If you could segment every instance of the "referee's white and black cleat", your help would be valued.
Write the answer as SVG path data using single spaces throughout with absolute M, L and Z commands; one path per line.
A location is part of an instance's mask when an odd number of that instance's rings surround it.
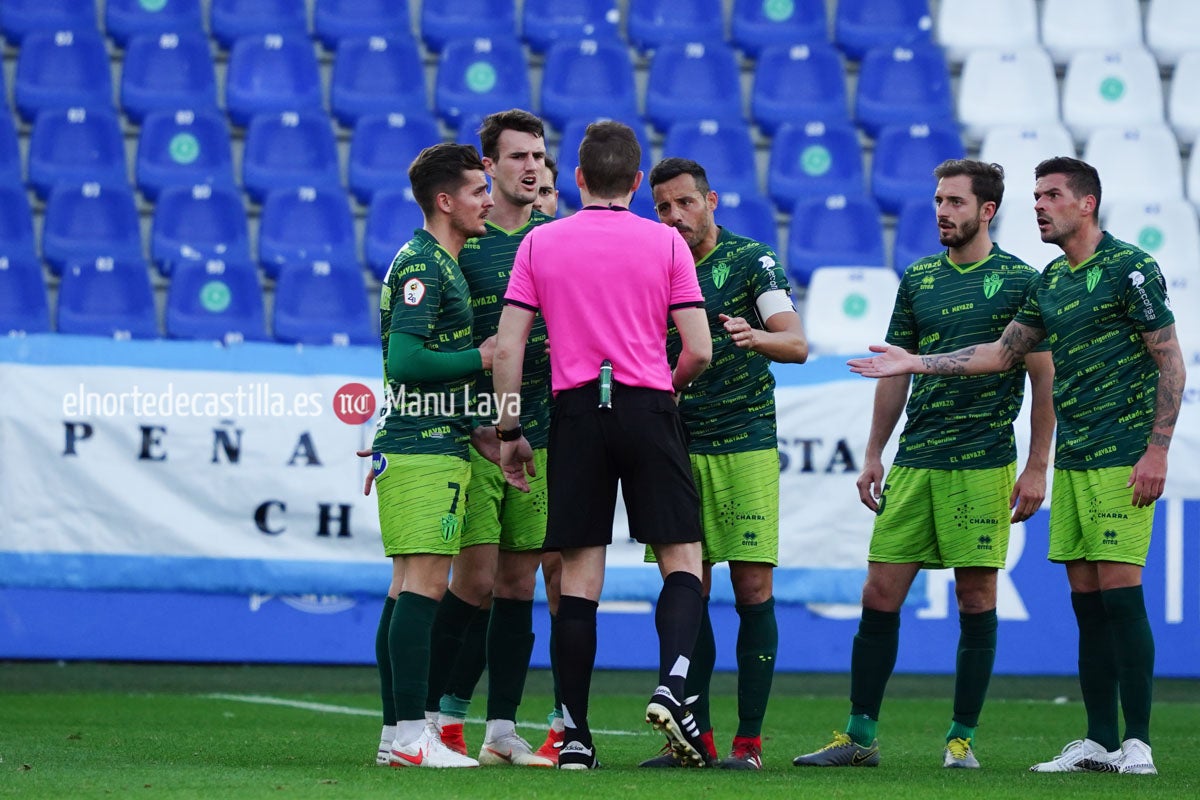
M 594 744 L 589 746 L 578 740 L 570 740 L 565 742 L 558 754 L 557 768 L 561 770 L 588 770 L 597 769 L 600 765 L 596 757 Z
M 668 687 L 659 685 L 649 701 L 646 712 L 646 721 L 668 738 L 675 755 L 681 766 L 706 767 L 709 761 L 699 728 L 694 717 L 688 708 L 676 699 Z

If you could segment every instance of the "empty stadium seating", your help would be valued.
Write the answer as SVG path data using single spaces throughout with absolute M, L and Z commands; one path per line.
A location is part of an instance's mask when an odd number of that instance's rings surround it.
M 805 304 L 804 329 L 812 355 L 848 355 L 867 354 L 871 344 L 881 344 L 886 336 L 898 286 L 898 278 L 892 270 L 881 268 L 844 266 L 819 268 L 813 273 Z
M 117 257 L 71 258 L 64 266 L 58 293 L 57 328 L 60 333 L 111 337 L 121 339 L 145 339 L 158 337 L 159 331 L 154 296 L 146 264 L 139 256 Z
M 351 268 L 362 273 L 357 258 L 353 220 L 350 212 L 349 199 L 344 190 L 337 186 L 319 188 L 305 187 L 272 191 L 266 198 L 263 205 L 258 237 L 259 260 L 267 275 L 275 278 L 285 264 L 309 264 L 315 261 L 331 262 L 341 269 Z
M 802 200 L 793 208 L 788 240 L 787 269 L 790 278 L 801 286 L 807 286 L 814 269 L 824 266 L 885 266 L 883 234 L 879 208 L 872 198 L 834 195 L 827 197 Z
M 166 188 L 156 201 L 151 241 L 151 256 L 163 274 L 171 274 L 176 264 L 187 261 L 214 259 L 247 263 L 251 260 L 246 213 L 240 192 L 227 188 L 200 185 L 192 187 L 178 186 Z
M 0 256 L 27 261 L 36 261 L 36 246 L 32 214 L 26 193 L 19 184 L 3 183 L 0 187 Z
M 586 39 L 578 41 L 560 41 L 551 46 L 545 57 L 541 90 L 541 115 L 560 133 L 572 119 L 608 117 L 618 119 L 632 119 L 638 117 L 638 100 L 633 67 L 628 48 L 619 41 L 604 39 Z
M 322 109 L 323 95 L 318 67 L 311 40 L 297 33 L 244 35 L 233 44 L 228 61 L 226 81 L 226 103 L 231 122 L 244 127 L 255 114 Z
M 713 187 L 718 193 L 718 206 L 714 213 L 715 221 L 720 225 L 739 235 L 747 237 L 765 244 L 778 253 L 778 233 L 775 217 L 775 210 L 770 200 L 759 194 L 744 194 L 736 192 L 722 192 L 719 187 Z
M 1097 129 L 1089 138 L 1084 150 L 1084 160 L 1096 167 L 1101 177 L 1103 201 L 1129 200 L 1149 202 L 1183 197 L 1183 169 L 1175 136 L 1166 125 L 1160 123 L 1138 127 Z
M 0 288 L 0 335 L 17 335 L 43 333 L 51 331 L 47 289 L 41 262 L 31 254 L 18 255 L 0 252 Z
M 135 36 L 148 35 L 156 36 L 164 33 L 203 32 L 201 0 L 105 0 L 105 28 L 108 35 L 119 47 L 127 47 L 130 40 Z
M 1014 50 L 976 50 L 966 57 L 962 70 L 958 95 L 957 115 L 969 141 L 978 142 L 994 127 L 1005 125 L 1035 126 L 1059 122 L 1059 104 L 1057 82 L 1053 64 L 1047 53 L 1037 45 Z
M 985 137 L 981 146 L 979 159 L 987 163 L 999 163 L 1005 170 L 1005 195 L 997 212 L 997 217 L 1003 216 L 1009 207 L 1019 205 L 1032 207 L 1032 193 L 1035 180 L 1034 171 L 1037 164 L 1046 159 L 1057 156 L 1076 156 L 1075 148 L 1070 135 L 1060 123 L 1035 127 L 1003 126 L 992 128 Z
M 141 33 L 134 36 L 127 43 L 120 86 L 122 108 L 133 123 L 141 124 L 147 113 L 155 110 L 212 109 L 217 108 L 217 90 L 208 37 L 199 28 L 185 32 Z
M 1200 5 L 1192 0 L 1149 0 L 1145 23 L 1145 40 L 1148 47 L 1155 55 L 1161 65 L 1174 67 L 1186 53 L 1200 51 Z
M 45 109 L 73 107 L 108 109 L 112 108 L 112 84 L 108 56 L 103 37 L 96 31 L 78 30 L 74 31 L 34 31 L 25 36 L 17 57 L 14 95 L 16 108 L 25 121 L 32 123 L 38 112 Z
M 1042 0 L 1042 42 L 1057 64 L 1067 64 L 1076 53 L 1097 49 L 1108 50 L 1140 46 L 1142 42 L 1142 22 L 1138 0 Z
M 952 124 L 928 125 L 897 125 L 884 128 L 877 139 L 871 170 L 871 191 L 883 212 L 896 215 L 908 200 L 927 200 L 933 196 L 937 181 L 932 174 L 935 167 L 946 159 L 964 158 L 965 153 L 957 128 Z
M 308 112 L 257 115 L 251 120 L 246 133 L 243 161 L 243 184 L 251 198 L 260 203 L 271 190 L 306 186 L 335 187 L 340 184 L 340 172 L 336 144 L 330 120 L 320 109 Z
M 41 31 L 96 31 L 95 5 L 89 0 L 5 0 L 0 5 L 0 30 L 11 44 L 21 44 L 28 33 Z
M 1164 119 L 1162 90 L 1158 67 L 1152 55 L 1141 46 L 1124 50 L 1084 50 L 1074 55 L 1067 66 L 1062 92 L 1062 120 L 1078 142 L 1084 141 L 1098 128 L 1108 126 L 1133 126 L 1160 122 Z
M 948 59 L 953 63 L 963 63 L 972 52 L 996 49 L 1007 51 L 1022 49 L 1039 44 L 1037 11 L 1034 0 L 1008 0 L 1002 3 L 979 2 L 979 0 L 939 0 L 936 24 L 936 41 L 945 49 Z
M 899 212 L 896 225 L 893 255 L 893 267 L 897 274 L 902 274 L 907 267 L 917 260 L 945 249 L 940 243 L 936 212 L 931 197 L 923 199 L 914 199 L 907 201 Z
M 933 26 L 927 0 L 839 0 L 836 7 L 834 25 L 834 42 L 853 60 L 862 60 L 871 49 L 879 47 L 891 48 L 898 46 L 906 47 L 929 42 Z
M 884 125 L 899 124 L 928 123 L 953 119 L 954 112 L 950 89 L 950 77 L 944 56 L 936 46 L 924 45 L 882 47 L 869 51 L 863 58 L 859 72 L 855 108 L 855 120 L 870 136 L 875 137 Z
M 418 46 L 413 40 L 406 38 L 389 38 L 374 36 L 367 38 L 350 38 L 342 40 L 338 47 L 334 63 L 330 93 L 333 116 L 344 126 L 353 128 L 358 118 L 366 114 L 385 114 L 395 112 L 404 114 L 425 113 L 428 109 L 428 100 Z
M 228 187 L 234 186 L 230 133 L 224 115 L 217 111 L 199 111 L 184 110 L 151 112 L 141 125 L 137 150 L 136 185 L 148 199 L 153 200 L 164 187 L 171 186 L 205 184 Z
M 324 262 L 286 265 L 276 281 L 274 301 L 274 336 L 280 342 L 310 345 L 365 345 L 378 346 L 378 338 L 372 331 L 362 271 Z
M 94 182 L 79 186 L 61 185 L 52 190 L 45 207 L 42 235 L 42 255 L 55 273 L 60 272 L 68 261 L 74 259 L 92 260 L 99 256 L 110 257 L 126 262 L 142 262 L 143 252 L 138 214 L 132 189 L 125 187 L 102 187 Z
M 513 107 L 529 109 L 532 105 L 529 73 L 521 43 L 514 37 L 500 37 L 450 40 L 442 48 L 437 69 L 434 100 L 437 113 L 451 128 L 458 128 L 462 117 L 474 114 L 484 114 Z
M 692 42 L 711 42 L 724 40 L 724 18 L 721 0 L 628 0 L 628 36 L 631 44 L 644 53 L 669 43 Z
M 260 36 L 264 34 L 295 34 L 306 36 L 308 32 L 305 0 L 210 0 L 210 25 L 214 38 L 223 49 L 231 49 L 238 38 L 245 36 Z
M 18 186 L 22 183 L 25 170 L 23 166 L 20 145 L 15 127 L 15 123 L 6 106 L 0 110 L 0 185 L 11 186 Z
M 408 186 L 382 189 L 374 194 L 367 217 L 364 241 L 364 247 L 367 264 L 376 279 L 382 281 L 396 253 L 404 243 L 411 239 L 415 230 L 423 227 L 423 215 Z
M 349 163 L 349 188 L 360 202 L 369 204 L 371 196 L 379 190 L 407 183 L 409 165 L 422 149 L 442 141 L 436 123 L 430 116 L 420 115 L 387 114 L 365 116 L 359 119 L 351 140 Z
M 664 43 L 651 56 L 647 80 L 645 118 L 659 131 L 664 132 L 677 122 L 711 119 L 725 123 L 734 122 L 740 123 L 743 119 L 740 76 L 736 55 L 728 45 L 721 42 Z
M 128 186 L 124 138 L 115 112 L 96 109 L 67 109 L 50 109 L 40 113 L 32 129 L 29 142 L 29 181 L 40 198 L 45 199 L 54 185 L 61 184 L 79 186 L 90 181 L 106 186 Z
M 1101 207 L 1103 227 L 1118 238 L 1136 245 L 1154 256 L 1168 279 L 1175 274 L 1191 274 L 1200 277 L 1200 233 L 1196 211 L 1186 200 L 1179 198 L 1150 202 L 1126 201 L 1110 201 L 1106 198 Z
M 517 34 L 515 4 L 508 0 L 454 0 L 454 2 L 421 2 L 420 28 L 421 36 L 427 49 L 434 54 L 441 53 L 449 42 L 459 39 L 490 38 L 514 39 Z
M 849 115 L 843 62 L 838 52 L 826 42 L 785 46 L 771 46 L 761 52 L 756 63 L 751 102 L 751 116 L 766 135 L 774 136 L 780 126 L 786 123 L 810 120 L 821 120 L 833 123 L 849 122 Z
M 208 260 L 181 262 L 172 275 L 167 297 L 165 316 L 166 336 L 177 339 L 215 340 L 230 343 L 245 341 L 261 341 L 267 339 L 264 317 L 263 296 L 256 269 L 248 262 Z
M 712 186 L 720 190 L 751 194 L 759 193 L 753 141 L 748 126 L 740 121 L 722 123 L 710 119 L 691 122 L 680 122 L 672 126 L 664 139 L 662 151 L 664 157 L 682 157 L 697 161 L 705 168 Z M 643 148 L 643 156 L 648 156 L 648 148 Z
M 1197 50 L 1189 52 L 1181 57 L 1173 70 L 1168 98 L 1168 115 L 1170 123 L 1181 143 L 1193 146 L 1200 134 L 1200 46 Z
M 521 34 L 533 53 L 543 54 L 559 41 L 577 41 L 583 39 L 609 38 L 616 39 L 619 35 L 620 12 L 616 0 L 523 0 Z
M 824 197 L 832 194 L 861 195 L 866 191 L 858 132 L 848 123 L 829 123 L 816 121 L 799 124 L 787 124 L 778 130 L 773 138 L 768 173 L 768 194 L 780 209 L 789 209 L 800 199 L 816 196 Z
M 732 11 L 730 42 L 748 57 L 757 59 L 765 48 L 782 45 L 788 47 L 799 44 L 824 43 L 828 41 L 827 16 L 824 0 L 792 0 L 788 2 L 765 2 L 761 0 L 734 0 Z
M 316 38 L 330 51 L 336 51 L 343 40 L 355 38 L 382 37 L 392 37 L 412 40 L 408 0 L 316 0 L 313 15 L 313 27 Z

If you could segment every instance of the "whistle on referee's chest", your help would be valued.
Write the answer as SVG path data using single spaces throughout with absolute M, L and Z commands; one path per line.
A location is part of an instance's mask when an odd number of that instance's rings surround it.
M 599 373 L 599 400 L 598 407 L 602 409 L 612 410 L 612 403 L 613 369 L 612 364 L 609 360 L 605 359 L 601 365 Z

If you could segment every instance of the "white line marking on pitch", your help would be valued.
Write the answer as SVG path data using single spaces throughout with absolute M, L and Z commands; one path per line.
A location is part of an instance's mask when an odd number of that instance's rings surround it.
M 249 695 L 218 693 L 212 693 L 203 696 L 210 699 L 223 700 L 255 704 L 280 706 L 325 713 L 378 717 L 380 711 L 345 706 L 294 700 L 262 695 Z M 634 736 L 654 732 L 649 730 L 645 731 L 612 730 L 607 729 L 593 729 L 593 733 L 608 735 Z M 522 727 L 541 730 L 548 730 L 548 724 L 523 721 L 519 723 Z M 466 722 L 483 724 L 486 720 L 479 718 L 468 718 Z

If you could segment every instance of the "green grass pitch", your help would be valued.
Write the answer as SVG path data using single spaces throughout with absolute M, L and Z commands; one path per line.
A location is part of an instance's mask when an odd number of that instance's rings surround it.
M 1026 770 L 1084 732 L 1084 715 L 1073 679 L 995 678 L 975 743 L 982 771 L 942 770 L 941 752 L 950 714 L 952 678 L 897 675 L 892 679 L 879 728 L 883 762 L 879 768 L 802 769 L 791 766 L 791 757 L 823 745 L 846 720 L 845 675 L 778 674 L 764 732 L 764 772 L 754 773 L 713 770 L 638 770 L 636 763 L 656 753 L 661 742 L 641 719 L 654 676 L 635 672 L 598 672 L 593 686 L 591 720 L 603 769 L 588 774 L 513 768 L 466 770 L 389 769 L 373 765 L 379 725 L 375 672 L 366 668 L 0 663 L 0 797 L 43 798 L 408 798 L 489 800 L 631 798 L 647 795 L 684 800 L 784 798 L 1020 798 L 1024 800 L 1150 796 L 1177 798 L 1200 796 L 1200 682 L 1158 681 L 1153 726 L 1157 777 L 1090 774 L 1038 775 Z M 541 741 L 551 700 L 548 675 L 531 673 L 519 726 L 535 747 Z M 714 720 L 719 749 L 727 748 L 736 723 L 733 675 L 718 674 L 714 687 Z M 467 725 L 468 745 L 478 749 L 484 729 L 481 722 Z M 485 701 L 480 689 L 471 712 L 482 716 Z

